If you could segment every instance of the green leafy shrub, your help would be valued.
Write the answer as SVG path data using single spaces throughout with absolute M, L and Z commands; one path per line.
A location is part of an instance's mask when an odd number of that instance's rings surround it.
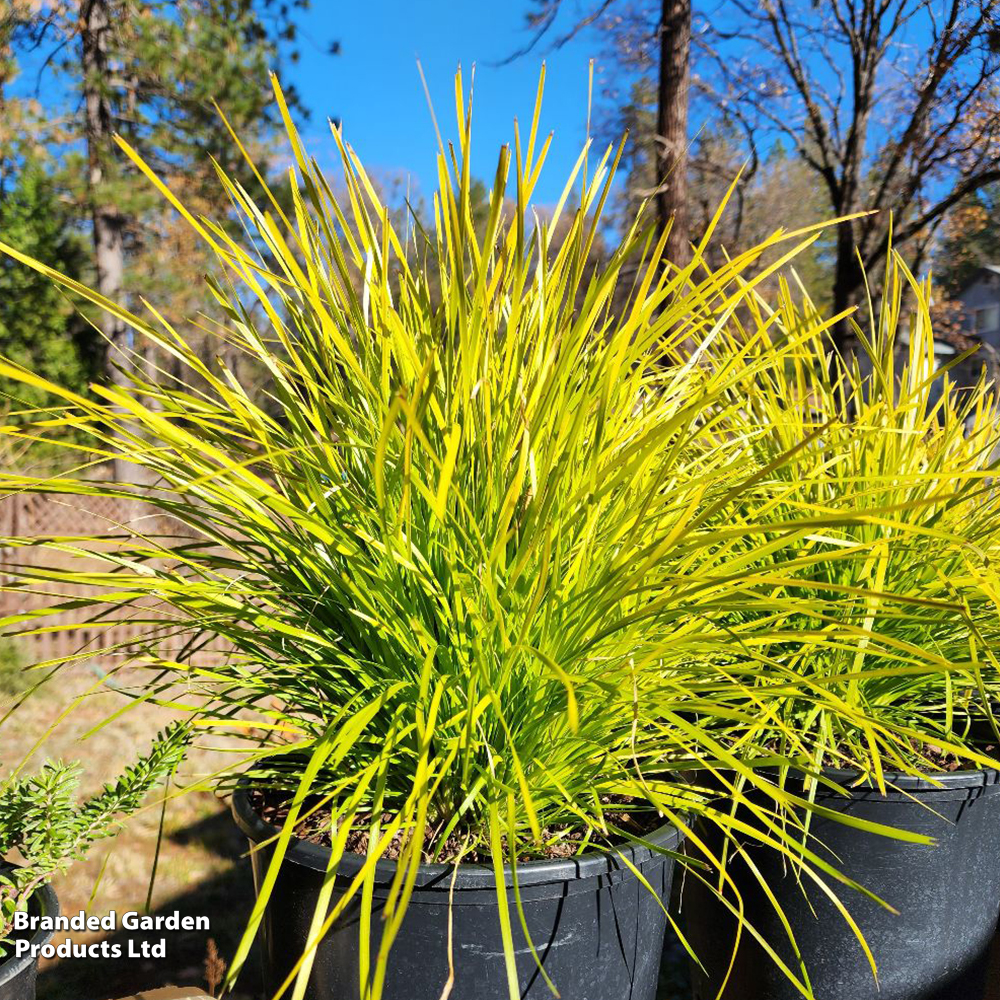
M 128 766 L 115 781 L 107 784 L 99 793 L 80 804 L 76 798 L 81 772 L 79 763 L 46 762 L 36 774 L 25 777 L 15 775 L 0 783 L 0 956 L 4 956 L 15 912 L 26 908 L 33 893 L 86 854 L 95 842 L 116 835 L 125 819 L 140 807 L 149 792 L 173 772 L 183 757 L 190 733 L 177 723 L 158 735 L 150 751 Z M 16 867 L 3 867 L 15 851 L 17 858 Z
M 19 644 L 12 639 L 0 637 L 0 696 L 10 696 L 22 692 L 27 686 L 28 682 L 24 671 L 28 664 L 28 660 Z

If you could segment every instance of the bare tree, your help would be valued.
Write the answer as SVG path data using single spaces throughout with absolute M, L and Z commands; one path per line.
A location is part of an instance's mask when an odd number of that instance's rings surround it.
M 658 0 L 658 20 L 651 34 L 658 50 L 658 76 L 655 161 L 656 185 L 648 194 L 655 198 L 658 231 L 670 229 L 665 254 L 674 264 L 683 265 L 689 258 L 687 199 L 688 111 L 690 74 L 692 0 Z M 524 55 L 554 31 L 564 0 L 534 0 L 535 8 L 528 16 L 528 24 L 534 33 L 530 43 L 513 55 L 511 59 Z M 566 32 L 554 38 L 553 47 L 561 47 L 590 25 L 608 26 L 604 23 L 615 4 L 626 8 L 628 0 L 600 0 Z
M 657 125 L 657 217 L 660 231 L 671 225 L 666 248 L 666 257 L 677 265 L 685 265 L 689 259 L 687 200 L 687 165 L 691 30 L 691 0 L 663 0 L 658 30 L 660 43 Z
M 922 257 L 935 230 L 950 209 L 986 185 L 1000 179 L 1000 106 L 997 101 L 1000 0 L 831 0 L 822 6 L 807 0 L 726 0 L 711 22 L 717 27 L 699 39 L 700 80 L 721 108 L 737 108 L 752 123 L 751 140 L 761 145 L 780 135 L 788 139 L 797 156 L 813 171 L 835 216 L 875 211 L 838 227 L 831 304 L 839 312 L 853 303 L 863 286 L 864 274 L 883 263 L 890 244 L 910 244 L 911 255 Z M 840 348 L 850 347 L 847 323 L 836 332 Z

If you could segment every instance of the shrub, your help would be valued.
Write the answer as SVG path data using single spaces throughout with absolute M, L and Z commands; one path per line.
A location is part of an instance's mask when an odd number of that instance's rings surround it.
M 176 724 L 159 734 L 149 752 L 127 767 L 120 776 L 82 804 L 75 799 L 82 769 L 78 763 L 46 762 L 34 776 L 13 775 L 0 783 L 0 958 L 5 954 L 5 944 L 9 944 L 14 914 L 26 909 L 33 893 L 86 854 L 93 844 L 118 833 L 124 820 L 141 806 L 149 792 L 177 769 L 190 736 L 185 728 Z M 18 867 L 2 866 L 15 851 L 19 857 Z

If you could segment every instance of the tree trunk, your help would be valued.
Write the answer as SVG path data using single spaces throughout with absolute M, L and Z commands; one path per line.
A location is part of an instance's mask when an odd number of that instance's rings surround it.
M 857 256 L 853 227 L 848 223 L 841 223 L 837 230 L 836 256 L 832 294 L 832 303 L 834 315 L 839 314 L 854 304 L 855 296 L 863 281 L 863 275 Z M 832 331 L 832 339 L 837 349 L 846 359 L 854 349 L 855 343 L 849 318 L 838 320 Z
M 691 35 L 691 0 L 663 0 L 660 28 L 660 61 L 656 147 L 657 151 L 656 175 L 658 190 L 656 202 L 658 227 L 660 232 L 673 222 L 665 250 L 667 259 L 679 266 L 684 266 L 689 259 L 687 212 L 687 127 L 690 77 L 689 62 Z
M 124 217 L 106 188 L 105 165 L 112 152 L 113 125 L 110 102 L 107 95 L 109 35 L 112 29 L 108 0 L 83 0 L 80 11 L 80 30 L 86 141 L 88 160 L 88 179 L 98 291 L 109 300 L 119 302 L 122 294 L 124 271 L 124 252 L 123 245 Z M 107 378 L 114 384 L 124 382 L 123 375 L 114 365 L 129 365 L 129 340 L 127 327 L 119 318 L 102 311 L 100 324 L 105 340 Z M 118 461 L 114 470 L 116 479 L 123 475 L 122 462 Z

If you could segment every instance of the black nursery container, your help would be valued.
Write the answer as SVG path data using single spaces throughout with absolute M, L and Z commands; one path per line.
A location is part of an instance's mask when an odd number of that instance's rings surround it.
M 13 957 L 13 951 L 10 947 L 11 957 L 0 963 L 0 1000 L 35 1000 L 38 960 L 29 953 L 17 958 Z M 34 914 L 53 917 L 59 914 L 59 905 L 56 895 L 50 886 L 43 886 L 33 893 L 29 902 L 29 911 Z M 30 936 L 30 944 L 41 946 L 51 939 L 53 931 L 39 930 Z
M 939 784 L 904 774 L 886 774 L 887 796 L 869 784 L 852 790 L 850 799 L 820 787 L 816 803 L 855 817 L 936 838 L 934 847 L 908 843 L 861 831 L 814 815 L 811 821 L 815 852 L 899 911 L 897 915 L 837 883 L 831 883 L 862 931 L 878 966 L 878 985 L 856 936 L 823 892 L 805 876 L 799 881 L 776 852 L 754 845 L 748 849 L 789 919 L 817 1000 L 983 1000 L 988 953 L 1000 910 L 1000 771 L 991 769 L 936 774 Z M 692 969 L 695 1000 L 714 1000 L 730 962 L 736 922 L 727 909 L 697 880 L 689 877 L 680 896 L 680 912 L 692 945 L 707 972 Z M 723 1000 L 797 1000 L 801 995 L 745 931 Z M 734 856 L 727 870 L 740 889 L 748 917 L 796 975 L 801 974 L 776 913 L 743 861 Z M 846 788 L 858 775 L 830 768 L 823 773 Z
M 663 907 L 669 899 L 674 859 L 644 848 L 622 847 L 622 851 L 660 897 L 656 899 L 621 861 L 595 853 L 568 860 L 532 862 L 517 866 L 518 884 L 531 938 L 546 971 L 565 998 L 576 1000 L 654 1000 L 666 922 Z M 454 866 L 422 864 L 408 910 L 390 953 L 384 1000 L 439 1000 L 448 977 L 449 896 Z M 453 954 L 455 979 L 449 1000 L 509 1000 L 494 874 L 490 867 L 462 863 L 453 886 Z M 266 995 L 276 990 L 303 951 L 330 850 L 304 841 L 294 841 L 288 850 L 264 917 L 262 951 Z M 359 899 L 351 903 L 318 948 L 306 996 L 310 1000 L 341 1000 L 358 994 Z M 539 973 L 521 929 L 512 889 L 508 894 L 522 1000 L 550 1000 L 552 994 Z M 234 818 L 253 846 L 278 832 L 254 812 L 245 793 L 240 789 L 233 796 Z M 394 861 L 377 863 L 371 934 L 373 961 L 381 934 L 380 912 L 396 869 Z M 659 847 L 676 851 L 680 838 L 677 830 L 665 826 L 647 839 Z M 271 852 L 265 848 L 253 853 L 254 882 L 259 886 Z M 349 878 L 358 872 L 364 858 L 352 855 L 343 858 L 337 873 Z

